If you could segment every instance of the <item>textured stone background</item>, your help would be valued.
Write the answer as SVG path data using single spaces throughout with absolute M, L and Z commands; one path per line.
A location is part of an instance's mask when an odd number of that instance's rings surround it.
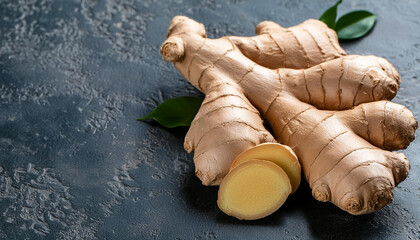
M 136 118 L 145 115 L 165 99 L 185 95 L 201 95 L 185 81 L 171 65 L 162 60 L 158 50 L 165 37 L 171 19 L 174 15 L 183 14 L 205 23 L 210 38 L 228 35 L 253 35 L 255 25 L 263 20 L 273 20 L 285 26 L 291 26 L 310 18 L 317 18 L 335 1 L 284 1 L 278 0 L 261 3 L 240 0 L 216 1 L 173 0 L 169 1 L 147 0 L 61 0 L 0 0 L 0 238 L 5 239 L 312 239 L 420 239 L 420 156 L 420 143 L 418 139 L 404 152 L 411 162 L 411 171 L 408 178 L 396 190 L 394 202 L 379 212 L 363 216 L 355 217 L 343 212 L 331 204 L 318 202 L 313 199 L 307 185 L 303 184 L 278 212 L 262 220 L 249 222 L 241 222 L 226 216 L 218 210 L 216 203 L 217 188 L 202 186 L 193 173 L 192 156 L 183 151 L 183 138 L 187 129 L 165 129 L 153 123 L 136 122 Z M 394 101 L 406 105 L 420 120 L 420 2 L 414 0 L 400 1 L 347 1 L 339 7 L 339 15 L 354 9 L 367 9 L 379 15 L 376 26 L 368 36 L 358 41 L 342 44 L 349 53 L 380 55 L 387 58 L 396 66 L 402 77 L 402 86 Z

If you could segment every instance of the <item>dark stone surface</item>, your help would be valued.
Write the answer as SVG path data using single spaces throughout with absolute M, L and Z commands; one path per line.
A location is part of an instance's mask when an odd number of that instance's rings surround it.
M 136 122 L 136 118 L 145 115 L 165 99 L 178 96 L 200 94 L 181 77 L 171 64 L 163 62 L 158 50 L 164 39 L 171 19 L 174 15 L 183 14 L 204 23 L 211 38 L 229 35 L 253 35 L 255 25 L 263 20 L 273 20 L 285 26 L 291 26 L 310 18 L 317 18 L 334 1 L 269 1 L 262 3 L 241 0 L 215 1 L 173 0 L 169 1 L 85 0 L 64 1 L 40 0 L 26 1 L 2 0 L 0 4 L 0 238 L 5 239 L 379 239 L 420 239 L 420 156 L 420 140 L 415 140 L 405 152 L 411 163 L 411 171 L 408 178 L 396 188 L 394 202 L 377 213 L 355 217 L 343 212 L 331 204 L 318 202 L 312 198 L 309 187 L 304 183 L 297 193 L 289 198 L 281 210 L 264 219 L 250 222 L 241 222 L 225 215 L 218 210 L 216 203 L 217 187 L 203 187 L 193 173 L 192 155 L 188 155 L 183 148 L 183 138 L 187 129 L 165 129 L 153 123 Z M 339 14 L 355 9 L 367 9 L 379 15 L 376 26 L 368 36 L 360 40 L 342 44 L 347 51 L 354 54 L 373 54 L 385 57 L 396 66 L 402 77 L 402 86 L 394 101 L 406 105 L 420 120 L 420 1 L 344 1 L 340 8 Z

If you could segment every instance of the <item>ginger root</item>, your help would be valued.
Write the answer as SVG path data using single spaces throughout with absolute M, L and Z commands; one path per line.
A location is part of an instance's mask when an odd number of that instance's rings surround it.
M 284 28 L 273 22 L 263 22 L 258 25 L 256 31 L 258 35 L 253 37 L 239 37 L 231 36 L 207 40 L 204 25 L 183 16 L 176 16 L 172 20 L 166 40 L 161 47 L 161 53 L 164 59 L 172 62 L 182 75 L 197 88 L 207 95 L 186 136 L 184 147 L 189 152 L 194 151 L 194 161 L 197 175 L 205 185 L 219 185 L 228 172 L 236 156 L 248 149 L 261 143 L 277 141 L 288 146 L 296 153 L 303 168 L 303 172 L 312 189 L 313 196 L 320 201 L 330 201 L 345 211 L 356 215 L 368 213 L 379 209 L 392 201 L 395 186 L 406 178 L 409 170 L 409 164 L 405 154 L 387 151 L 406 148 L 414 138 L 414 133 L 418 126 L 413 114 L 406 108 L 390 101 L 397 93 L 400 82 L 400 76 L 392 65 L 385 59 L 373 56 L 346 55 L 345 51 L 339 46 L 336 33 L 319 20 L 309 20 L 292 28 Z M 277 140 L 264 127 L 262 118 L 269 122 Z M 238 170 L 238 174 L 248 174 Z

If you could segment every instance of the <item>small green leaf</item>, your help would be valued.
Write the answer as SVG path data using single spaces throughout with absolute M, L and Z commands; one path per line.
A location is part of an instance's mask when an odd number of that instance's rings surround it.
M 184 96 L 170 99 L 165 101 L 155 108 L 151 113 L 144 117 L 136 119 L 140 121 L 148 119 L 152 119 L 156 121 L 160 124 L 166 127 L 171 128 L 181 126 L 189 126 L 197 113 L 201 105 L 203 98 Z
M 377 16 L 370 12 L 362 10 L 358 11 L 354 11 L 346 14 L 339 19 L 336 24 L 334 29 L 337 33 L 339 40 L 347 40 L 354 39 L 362 37 L 368 33 L 372 28 L 374 26 L 375 22 Z
M 338 5 L 342 3 L 342 0 L 339 0 L 335 5 L 331 7 L 323 13 L 321 17 L 318 19 L 320 20 L 327 24 L 328 27 L 332 29 L 334 29 L 336 21 L 337 13 L 337 9 Z

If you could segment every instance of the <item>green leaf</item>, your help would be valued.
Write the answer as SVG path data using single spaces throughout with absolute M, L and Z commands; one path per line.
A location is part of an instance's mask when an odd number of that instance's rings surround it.
M 362 37 L 368 33 L 372 28 L 374 26 L 375 22 L 377 16 L 370 12 L 362 10 L 358 11 L 354 11 L 346 14 L 339 19 L 336 24 L 334 29 L 337 33 L 339 40 L 347 40 L 354 39 Z
M 336 21 L 337 13 L 337 9 L 338 5 L 342 3 L 342 0 L 339 0 L 335 5 L 331 7 L 323 13 L 321 17 L 318 19 L 320 20 L 327 24 L 328 27 L 332 29 L 334 29 Z
M 197 113 L 201 105 L 203 98 L 184 96 L 170 99 L 165 101 L 155 108 L 151 113 L 144 117 L 136 119 L 141 121 L 148 119 L 152 119 L 156 121 L 160 124 L 168 128 L 171 128 L 181 126 L 189 126 Z

